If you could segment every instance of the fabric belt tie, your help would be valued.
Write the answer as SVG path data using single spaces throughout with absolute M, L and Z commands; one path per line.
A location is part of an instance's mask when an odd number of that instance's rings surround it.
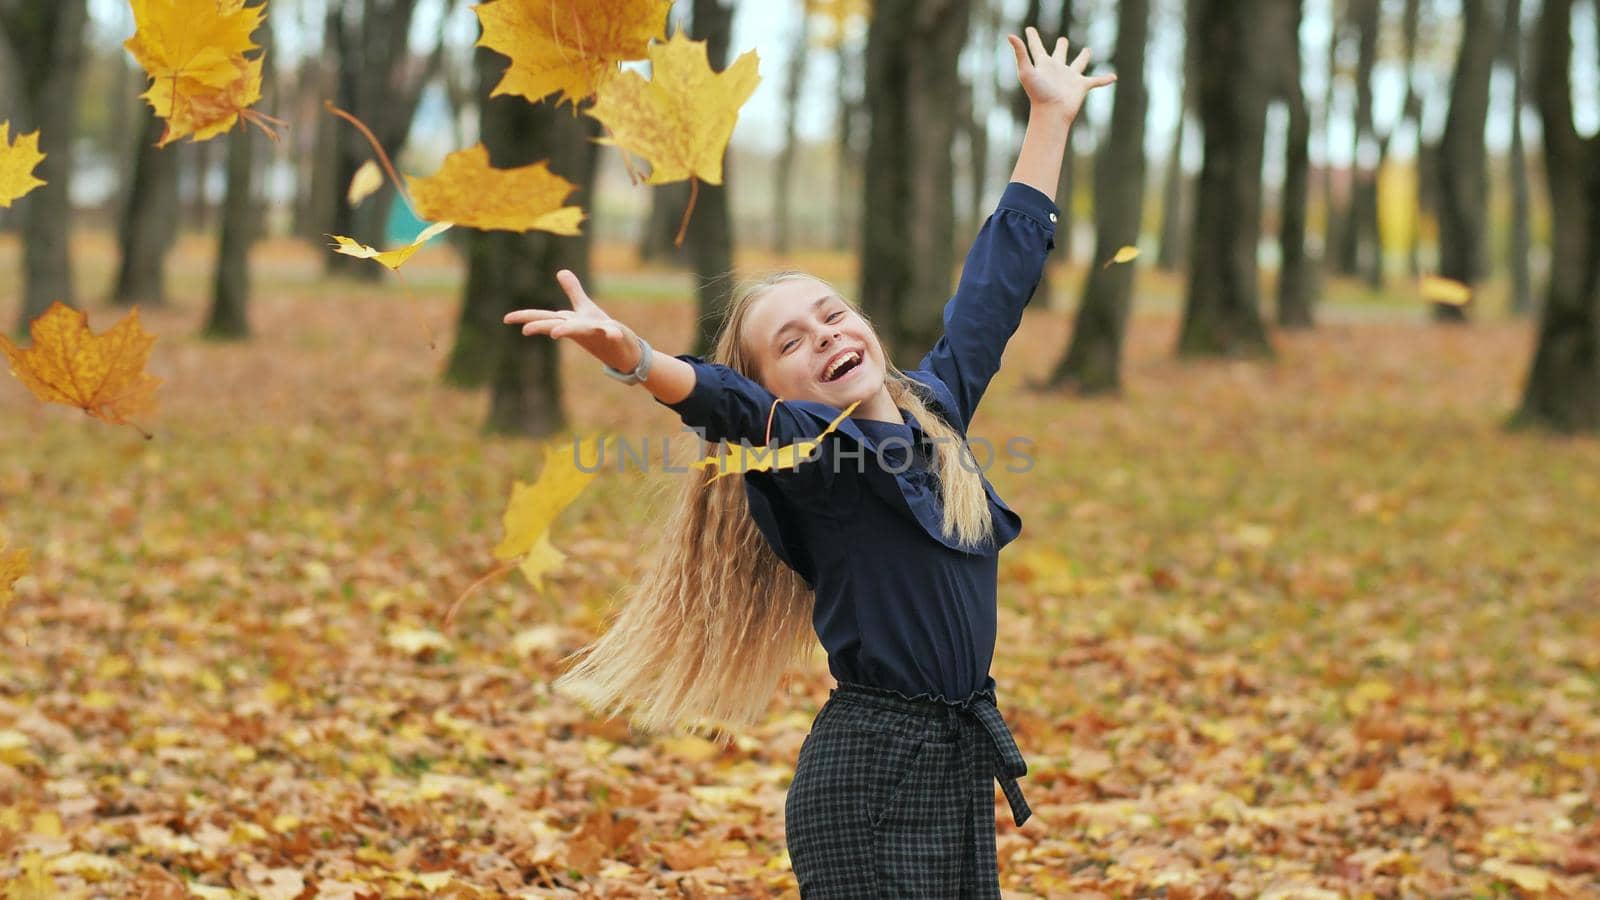
M 959 701 L 951 701 L 941 696 L 925 693 L 910 697 L 895 689 L 840 681 L 838 691 L 867 693 L 920 704 L 931 703 L 956 710 L 977 721 L 987 733 L 996 751 L 997 764 L 994 774 L 1009 804 L 1015 824 L 1020 827 L 1031 817 L 1032 811 L 1017 779 L 1027 774 L 1027 764 L 997 707 L 993 690 L 980 690 Z M 975 743 L 971 729 L 958 728 L 958 740 L 963 763 L 967 771 L 977 771 L 982 753 L 981 745 Z

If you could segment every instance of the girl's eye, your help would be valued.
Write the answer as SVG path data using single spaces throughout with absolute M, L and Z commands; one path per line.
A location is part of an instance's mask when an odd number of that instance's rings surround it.
M 798 340 L 791 340 L 784 343 L 780 349 L 780 353 L 787 352 Z M 843 315 L 845 311 L 838 310 L 828 316 L 826 321 L 831 322 L 837 317 Z

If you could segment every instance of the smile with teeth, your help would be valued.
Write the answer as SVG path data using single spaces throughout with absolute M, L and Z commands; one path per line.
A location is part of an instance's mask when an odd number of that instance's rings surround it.
M 822 380 L 827 383 L 835 380 L 835 374 L 842 367 L 856 362 L 858 368 L 862 359 L 859 353 L 855 351 L 848 351 L 842 355 L 830 365 L 824 373 Z

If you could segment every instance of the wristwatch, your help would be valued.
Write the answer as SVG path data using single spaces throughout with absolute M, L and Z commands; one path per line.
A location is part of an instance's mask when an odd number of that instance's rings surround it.
M 606 374 L 628 385 L 638 384 L 644 381 L 648 374 L 652 360 L 653 351 L 649 344 L 641 337 L 636 334 L 635 336 L 641 348 L 641 359 L 636 369 L 632 372 L 626 373 L 604 364 L 602 368 Z

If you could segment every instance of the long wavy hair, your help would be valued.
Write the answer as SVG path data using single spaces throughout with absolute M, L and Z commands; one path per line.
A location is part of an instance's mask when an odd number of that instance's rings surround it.
M 792 667 L 806 662 L 816 645 L 812 627 L 814 592 L 767 544 L 751 517 L 741 477 L 717 478 L 705 468 L 694 468 L 678 482 L 676 499 L 659 531 L 663 540 L 642 578 L 629 587 L 605 634 L 567 658 L 578 661 L 554 681 L 553 689 L 610 718 L 631 705 L 630 725 L 647 733 L 683 728 L 699 733 L 708 722 L 746 728 L 761 721 L 777 687 Z M 896 406 L 910 413 L 934 444 L 932 466 L 943 500 L 943 534 L 969 547 L 992 538 L 994 527 L 985 489 L 961 434 L 927 405 L 924 388 L 890 362 L 886 365 L 886 387 Z M 738 285 L 710 359 L 759 382 L 757 359 L 746 349 L 744 330 L 752 303 L 775 285 L 799 279 L 809 279 L 838 294 L 826 281 L 785 269 Z M 692 433 L 684 433 L 704 457 L 712 451 Z M 725 745 L 732 737 L 724 727 L 716 738 Z M 871 325 L 859 307 L 846 298 L 845 303 Z

